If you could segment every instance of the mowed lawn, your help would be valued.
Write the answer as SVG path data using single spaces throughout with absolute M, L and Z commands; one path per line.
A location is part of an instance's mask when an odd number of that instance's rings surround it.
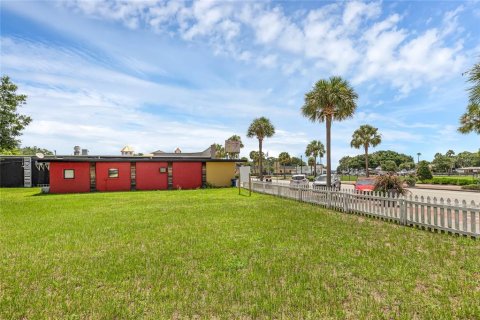
M 112 319 L 143 318 L 147 319 L 182 318 L 256 319 L 260 318 L 321 319 L 333 318 L 480 319 L 480 241 L 419 230 L 373 219 L 326 210 L 319 207 L 264 195 L 239 196 L 236 189 L 215 189 L 183 191 L 102 193 L 63 195 L 37 195 L 40 189 L 0 189 L 1 202 L 0 225 L 0 319 Z

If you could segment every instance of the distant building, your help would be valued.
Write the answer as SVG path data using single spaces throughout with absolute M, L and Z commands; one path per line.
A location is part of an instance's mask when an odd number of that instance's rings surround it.
M 124 156 L 133 156 L 134 154 L 134 152 L 133 148 L 127 145 L 127 146 L 124 147 L 121 151 L 121 155 Z
M 456 171 L 463 174 L 480 174 L 480 167 L 465 167 L 461 168 L 457 168 Z

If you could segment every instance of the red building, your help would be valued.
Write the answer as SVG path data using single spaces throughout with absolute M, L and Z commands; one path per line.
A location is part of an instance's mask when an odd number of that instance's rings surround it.
M 168 162 L 136 162 L 136 190 L 168 190 Z
M 160 190 L 185 189 L 193 189 L 205 187 L 207 182 L 213 185 L 226 186 L 234 173 L 235 162 L 242 162 L 241 160 L 215 159 L 208 157 L 188 156 L 176 155 L 176 157 L 168 156 L 136 157 L 93 156 L 83 156 L 49 157 L 38 161 L 50 163 L 50 193 L 73 193 L 97 191 Z M 207 179 L 207 167 L 211 168 L 209 175 Z
M 90 192 L 90 162 L 50 162 L 50 193 L 71 193 Z
M 173 189 L 193 189 L 198 188 L 202 186 L 202 162 L 173 162 L 172 165 Z
M 116 162 L 99 162 L 95 163 L 95 171 L 96 191 L 129 191 L 131 188 L 131 162 Z

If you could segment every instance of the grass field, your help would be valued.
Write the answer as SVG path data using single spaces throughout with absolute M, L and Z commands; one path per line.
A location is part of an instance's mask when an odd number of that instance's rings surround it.
M 0 189 L 1 202 L 0 225 L 0 319 L 114 319 L 137 318 L 155 319 L 172 318 L 283 318 L 326 319 L 331 318 L 476 319 L 480 318 L 480 241 L 423 231 L 363 217 L 334 212 L 310 205 L 263 195 L 239 196 L 236 189 L 218 189 L 186 191 L 103 193 L 64 195 L 37 195 L 38 189 Z

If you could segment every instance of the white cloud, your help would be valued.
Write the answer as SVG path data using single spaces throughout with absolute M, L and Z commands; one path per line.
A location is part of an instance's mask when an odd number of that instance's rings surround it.
M 467 58 L 461 52 L 464 46 L 458 41 L 449 45 L 446 40 L 462 31 L 458 25 L 459 14 L 465 9 L 463 5 L 445 13 L 440 27 L 431 28 L 420 32 L 400 27 L 401 14 L 395 13 L 382 18 L 382 2 L 349 1 L 345 3 L 323 4 L 318 8 L 287 14 L 282 6 L 265 3 L 203 0 L 191 2 L 170 1 L 138 2 L 78 0 L 67 5 L 90 16 L 101 17 L 120 22 L 133 29 L 142 25 L 149 26 L 156 31 L 177 34 L 186 41 L 205 40 L 210 44 L 216 54 L 227 54 L 238 60 L 248 62 L 255 60 L 258 65 L 269 68 L 278 67 L 287 74 L 302 71 L 302 67 L 292 68 L 289 54 L 295 55 L 295 59 L 310 69 L 351 76 L 356 84 L 372 81 L 380 81 L 389 83 L 400 92 L 399 98 L 405 96 L 412 90 L 442 78 L 448 78 L 452 72 L 458 72 L 464 65 Z M 258 46 L 263 52 L 258 59 L 252 59 L 253 52 Z

